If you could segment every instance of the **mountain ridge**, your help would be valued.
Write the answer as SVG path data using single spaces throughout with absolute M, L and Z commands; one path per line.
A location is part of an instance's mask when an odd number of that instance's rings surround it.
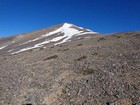
M 68 40 L 64 43 L 56 45 L 55 44 L 63 41 L 68 31 L 72 29 L 68 27 L 64 28 L 62 26 L 53 28 L 46 33 L 47 28 L 45 30 L 27 34 L 24 36 L 20 35 L 16 37 L 9 38 L 0 41 L 1 48 L 0 53 L 0 105 L 139 105 L 140 103 L 140 37 L 140 32 L 125 32 L 106 35 L 98 34 L 87 34 L 88 30 L 82 30 L 76 27 L 73 32 L 73 26 L 71 33 L 78 33 L 78 36 L 70 37 L 71 42 Z M 60 38 L 59 42 L 51 42 L 37 48 L 27 50 L 27 48 L 30 48 L 41 43 L 45 43 L 48 41 L 54 40 L 54 38 Z M 79 31 L 84 31 L 85 35 L 79 35 Z M 41 37 L 43 39 L 36 40 L 34 39 Z M 12 54 L 12 53 L 23 50 L 18 53 Z M 16 41 L 13 44 L 12 41 Z
M 13 54 L 14 54 L 25 51 L 32 49 L 38 48 L 47 45 L 45 44 L 53 43 L 55 45 L 61 44 L 72 40 L 75 37 L 79 38 L 85 35 L 88 36 L 93 36 L 98 33 L 91 31 L 91 30 L 76 26 L 76 25 L 68 23 L 64 23 L 62 24 L 56 25 L 49 28 L 47 28 L 31 32 L 23 34 L 20 34 L 13 36 L 1 39 L 0 38 L 0 43 L 4 42 L 5 41 L 6 43 L 6 44 L 4 43 L 4 45 L 0 46 L 0 50 L 2 50 L 8 48 L 8 46 L 12 46 L 12 45 L 17 47 L 21 47 L 22 45 L 27 45 L 27 44 L 29 45 L 25 47 L 23 46 L 22 49 L 19 49 L 14 52 L 13 53 L 14 49 L 13 48 L 8 50 L 7 52 Z M 10 43 L 10 39 L 11 37 L 11 41 Z

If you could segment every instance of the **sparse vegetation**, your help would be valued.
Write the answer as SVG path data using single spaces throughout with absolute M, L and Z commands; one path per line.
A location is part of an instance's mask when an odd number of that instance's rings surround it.
M 63 94 L 66 94 L 67 93 L 65 89 L 63 89 L 61 90 Z
M 88 75 L 96 73 L 95 72 L 95 70 L 91 68 L 86 68 L 88 69 L 82 70 L 81 69 L 80 74 L 84 75 Z
M 44 59 L 42 60 L 44 61 L 54 59 L 58 58 L 58 55 L 53 55 L 48 57 Z
M 66 51 L 70 49 L 68 48 L 64 49 L 61 51 Z
M 43 50 L 45 48 L 42 47 L 40 48 L 39 49 L 39 50 Z
M 33 50 L 34 49 L 30 49 L 29 52 L 32 52 Z
M 140 37 L 140 34 L 136 34 L 132 37 Z
M 104 37 L 100 37 L 102 38 L 98 39 L 98 41 L 106 40 L 106 38 Z
M 59 49 L 56 51 L 61 51 L 63 49 Z
M 120 38 L 122 37 L 119 35 L 113 35 L 113 37 Z
M 82 44 L 77 44 L 77 46 L 82 46 Z
M 79 61 L 83 60 L 87 58 L 86 56 L 82 56 L 77 59 L 74 61 Z
M 3 60 L 6 60 L 8 58 L 3 58 Z
M 94 53 L 91 55 L 98 55 L 98 53 Z
M 116 36 L 116 38 L 121 38 L 121 36 Z
M 62 47 L 62 45 L 57 45 L 58 47 Z

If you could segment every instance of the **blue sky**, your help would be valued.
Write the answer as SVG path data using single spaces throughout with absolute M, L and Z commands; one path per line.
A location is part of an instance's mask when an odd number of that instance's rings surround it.
M 140 30 L 140 0 L 0 0 L 0 37 L 3 37 L 11 35 L 23 33 L 25 32 L 29 32 L 43 28 L 47 28 L 47 27 L 59 24 L 66 22 L 72 23 L 76 25 L 91 29 L 92 30 L 97 32 L 106 34 L 107 33 L 121 32 L 128 31 L 135 31 Z

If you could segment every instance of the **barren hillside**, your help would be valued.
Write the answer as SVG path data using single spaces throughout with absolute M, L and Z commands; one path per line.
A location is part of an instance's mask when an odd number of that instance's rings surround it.
M 17 44 L 21 42 L 14 40 L 16 44 L 10 44 L 10 46 L 4 49 L 2 48 L 0 59 L 0 105 L 140 105 L 140 32 L 125 32 L 123 33 L 119 33 L 107 35 L 97 35 L 99 34 L 93 36 L 88 34 L 80 38 L 75 37 L 68 42 L 56 45 L 48 45 L 46 44 L 43 46 L 31 49 L 22 52 L 11 54 L 13 53 L 4 53 L 11 49 L 15 52 L 22 48 L 23 50 L 23 46 L 17 46 Z M 0 43 L 4 45 L 9 44 L 13 37 L 5 40 L 0 38 Z M 34 43 L 31 43 L 26 45 L 34 46 Z M 34 38 L 38 37 L 37 33 Z M 22 40 L 22 43 L 26 41 Z M 41 39 L 40 41 L 35 43 L 40 43 Z

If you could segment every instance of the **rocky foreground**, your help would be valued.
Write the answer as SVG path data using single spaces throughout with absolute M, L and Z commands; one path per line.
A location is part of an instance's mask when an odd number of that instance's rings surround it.
M 34 49 L 20 53 L 12 55 L 1 55 L 0 58 L 0 105 L 140 105 L 140 32 L 129 32 L 125 33 L 118 33 L 110 35 L 94 37 L 92 38 L 81 39 L 71 42 L 64 43 L 59 45 L 43 48 Z

